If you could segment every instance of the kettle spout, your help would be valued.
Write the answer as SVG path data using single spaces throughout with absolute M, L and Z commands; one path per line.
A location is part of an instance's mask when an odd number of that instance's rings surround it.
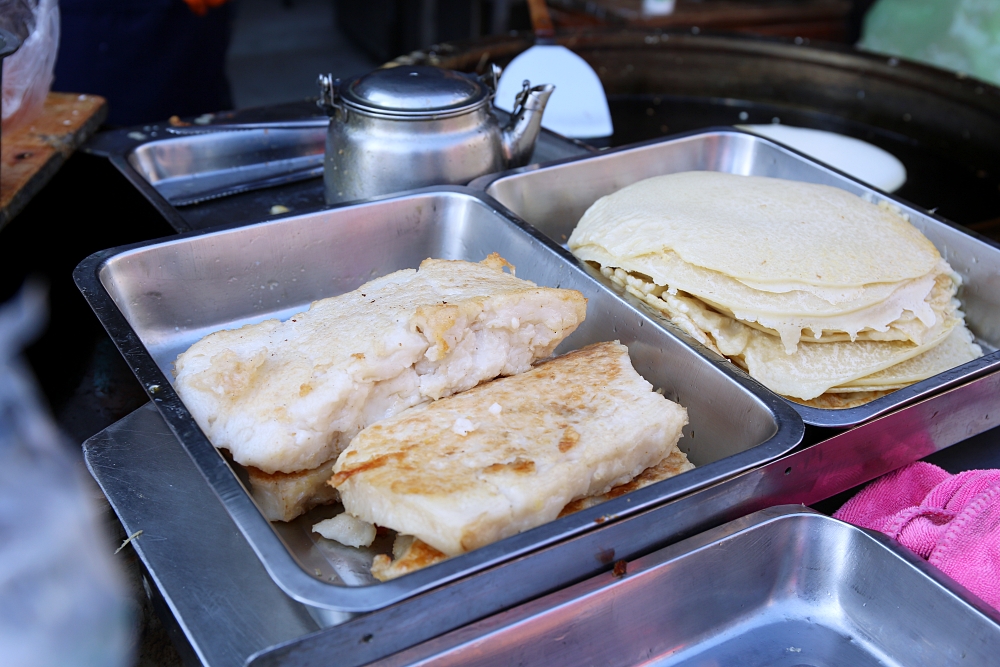
M 517 96 L 509 122 L 502 132 L 502 139 L 504 159 L 508 168 L 518 167 L 527 164 L 532 154 L 535 143 L 541 128 L 542 116 L 546 105 L 555 88 L 551 83 L 532 87 L 527 79 L 523 84 L 523 89 Z

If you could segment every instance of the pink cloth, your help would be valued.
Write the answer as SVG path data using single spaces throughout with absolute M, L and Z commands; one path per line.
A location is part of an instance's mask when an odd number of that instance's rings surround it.
M 952 475 L 932 464 L 917 462 L 876 479 L 835 513 L 834 517 L 858 526 L 880 531 L 915 552 L 993 607 L 1000 610 L 1000 470 L 974 470 Z

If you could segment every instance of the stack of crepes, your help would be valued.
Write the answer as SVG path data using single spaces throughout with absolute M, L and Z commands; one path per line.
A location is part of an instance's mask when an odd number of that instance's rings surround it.
M 567 243 L 577 258 L 597 264 L 605 276 L 662 312 L 697 341 L 734 361 L 765 386 L 798 402 L 822 408 L 853 407 L 983 355 L 966 326 L 956 294 L 961 281 L 931 242 L 891 205 L 873 203 L 834 187 L 778 179 L 709 172 L 685 172 L 643 180 L 597 201 L 584 215 Z

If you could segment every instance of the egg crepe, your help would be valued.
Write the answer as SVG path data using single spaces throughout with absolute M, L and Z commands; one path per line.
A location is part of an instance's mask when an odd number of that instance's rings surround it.
M 899 364 L 848 383 L 828 389 L 826 393 L 808 401 L 800 400 L 803 404 L 825 409 L 841 409 L 863 404 L 901 388 L 928 378 L 982 356 L 983 351 L 974 341 L 972 333 L 964 326 L 956 326 L 940 344 L 925 352 Z
M 655 283 L 686 292 L 743 321 L 757 324 L 778 334 L 789 352 L 793 352 L 804 330 L 815 340 L 844 332 L 849 339 L 908 340 L 919 344 L 936 319 L 924 301 L 941 274 L 954 275 L 933 245 L 899 213 L 886 206 L 876 206 L 838 188 L 771 178 L 742 176 L 715 172 L 685 172 L 643 180 L 601 199 L 585 213 L 567 243 L 579 258 L 647 276 Z M 892 326 L 903 317 L 911 323 L 905 328 Z M 913 327 L 913 315 L 921 325 Z
M 626 284 L 636 281 L 628 275 L 635 274 L 639 281 L 670 288 L 671 293 L 683 291 L 695 296 L 716 310 L 780 338 L 786 350 L 792 354 L 801 338 L 811 342 L 826 342 L 844 340 L 898 340 L 922 343 L 937 317 L 927 297 L 935 290 L 947 292 L 946 300 L 956 292 L 959 281 L 943 259 L 925 276 L 895 284 L 874 285 L 864 291 L 863 298 L 834 304 L 806 291 L 799 290 L 782 293 L 764 292 L 721 274 L 687 264 L 673 252 L 651 253 L 631 258 L 614 257 L 599 245 L 574 247 L 573 252 L 580 259 L 620 270 L 619 280 Z
M 975 343 L 974 337 L 966 326 L 956 326 L 940 343 L 929 350 L 898 364 L 829 389 L 832 393 L 848 393 L 852 391 L 884 391 L 898 389 L 928 378 L 982 356 L 983 352 L 980 346 Z
M 523 374 L 499 379 L 445 399 L 411 409 L 373 425 L 358 434 L 337 461 L 331 484 L 339 490 L 345 510 L 359 519 L 412 536 L 447 556 L 457 555 L 555 519 L 573 500 L 606 493 L 670 456 L 688 419 L 685 409 L 661 396 L 632 368 L 626 348 L 616 342 L 596 344 L 543 363 Z
M 773 178 L 693 171 L 650 178 L 627 187 L 599 200 L 587 211 L 568 242 L 571 248 L 594 243 L 604 246 L 614 257 L 633 257 L 672 249 L 687 263 L 724 274 L 760 290 L 784 292 L 799 288 L 810 291 L 833 303 L 854 298 L 856 292 L 871 284 L 892 283 L 924 276 L 941 260 L 938 251 L 918 230 L 889 208 L 877 207 L 848 192 L 833 187 Z
M 237 463 L 249 467 L 252 491 L 269 519 L 289 520 L 315 503 L 333 499 L 324 484 L 333 461 L 356 434 L 369 424 L 415 405 L 463 391 L 491 378 L 527 371 L 535 360 L 545 357 L 585 319 L 586 299 L 574 290 L 542 288 L 503 271 L 507 262 L 495 254 L 480 263 L 427 259 L 416 269 L 403 270 L 372 281 L 352 292 L 313 303 L 308 310 L 281 322 L 276 319 L 208 335 L 179 356 L 175 364 L 175 389 L 213 445 L 229 450 Z
M 711 349 L 734 360 L 754 377 L 778 393 L 808 401 L 825 392 L 871 391 L 896 389 L 929 377 L 981 356 L 982 352 L 969 331 L 961 322 L 956 301 L 950 300 L 932 333 L 922 345 L 901 342 L 843 341 L 817 344 L 804 342 L 793 355 L 786 354 L 780 341 L 734 319 L 718 313 L 698 300 L 682 293 L 676 295 L 647 289 L 652 284 L 633 277 L 629 284 L 621 283 L 617 275 L 605 269 L 605 273 L 628 291 L 667 315 L 674 323 Z
M 568 242 L 576 257 L 597 264 L 606 277 L 659 310 L 699 342 L 730 358 L 775 392 L 808 403 L 829 392 L 846 394 L 824 402 L 829 407 L 852 404 L 931 376 L 982 355 L 965 326 L 956 296 L 960 280 L 927 239 L 890 206 L 878 206 L 836 188 L 775 179 L 706 172 L 688 172 L 645 180 L 598 201 L 584 215 Z

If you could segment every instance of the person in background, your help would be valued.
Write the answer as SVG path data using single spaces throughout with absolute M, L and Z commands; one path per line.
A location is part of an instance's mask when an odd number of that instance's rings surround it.
M 232 19 L 231 6 L 224 0 L 60 0 L 62 16 L 61 37 L 53 90 L 98 94 L 109 101 L 108 125 L 123 126 L 163 121 L 174 115 L 189 116 L 232 108 L 232 100 L 225 72 L 225 58 L 229 42 Z

